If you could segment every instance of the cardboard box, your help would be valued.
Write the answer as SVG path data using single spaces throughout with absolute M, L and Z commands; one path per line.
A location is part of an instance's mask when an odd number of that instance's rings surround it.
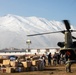
M 32 60 L 32 65 L 35 66 L 39 64 L 39 60 Z
M 18 62 L 16 61 L 10 61 L 10 65 L 13 67 L 17 67 L 18 66 Z
M 6 67 L 6 73 L 13 73 L 14 72 L 14 68 L 10 67 Z
M 3 65 L 9 65 L 10 64 L 10 60 L 3 60 Z
M 0 59 L 2 59 L 2 56 L 0 56 Z
M 0 67 L 4 64 L 0 63 Z

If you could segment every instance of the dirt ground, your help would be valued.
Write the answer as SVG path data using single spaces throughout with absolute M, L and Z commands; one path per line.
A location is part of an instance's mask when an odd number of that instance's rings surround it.
M 43 71 L 33 71 L 27 72 L 15 73 L 0 73 L 0 75 L 76 75 L 76 64 L 72 65 L 71 69 L 72 67 L 72 72 L 70 73 L 66 73 L 65 69 L 65 65 L 61 65 L 53 66 L 49 66 L 47 65 Z

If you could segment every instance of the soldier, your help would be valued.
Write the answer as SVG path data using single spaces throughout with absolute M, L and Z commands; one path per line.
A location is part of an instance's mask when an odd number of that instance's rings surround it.
M 69 57 L 68 60 L 66 63 L 66 72 L 71 72 L 71 62 Z

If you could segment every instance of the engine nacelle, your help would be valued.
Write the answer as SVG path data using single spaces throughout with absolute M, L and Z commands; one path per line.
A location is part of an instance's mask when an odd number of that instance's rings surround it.
M 56 44 L 60 47 L 64 47 L 64 42 L 59 42 Z

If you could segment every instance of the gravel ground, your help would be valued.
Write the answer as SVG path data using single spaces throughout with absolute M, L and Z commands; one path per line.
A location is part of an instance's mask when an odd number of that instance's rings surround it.
M 72 67 L 72 72 L 70 73 L 66 73 L 65 69 L 65 65 L 61 65 L 53 66 L 46 66 L 44 70 L 42 71 L 33 71 L 27 72 L 15 73 L 1 73 L 0 71 L 0 75 L 76 75 L 76 64 L 72 65 L 71 69 Z

